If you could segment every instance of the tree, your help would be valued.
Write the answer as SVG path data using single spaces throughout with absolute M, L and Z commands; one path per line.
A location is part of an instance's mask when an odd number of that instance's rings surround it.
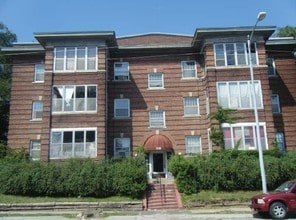
M 277 31 L 276 36 L 281 37 L 292 37 L 296 38 L 296 27 L 288 26 L 284 26 L 286 27 L 279 28 L 278 33 Z
M 5 56 L 0 50 L 0 142 L 6 143 L 7 141 L 8 124 L 9 116 L 9 106 L 10 90 L 11 74 L 12 70 L 11 65 L 11 58 L 7 56 Z M 9 30 L 4 23 L 0 22 L 0 47 L 5 47 L 12 46 L 12 43 L 16 41 L 16 35 L 13 33 L 9 31 Z

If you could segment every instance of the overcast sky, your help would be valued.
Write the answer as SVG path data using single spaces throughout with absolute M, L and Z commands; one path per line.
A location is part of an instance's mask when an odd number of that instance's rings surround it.
M 267 12 L 266 18 L 257 25 L 263 26 L 273 26 L 282 27 L 287 25 L 296 26 L 296 0 L 185 0 L 0 0 L 0 22 L 2 22 L 13 32 L 17 34 L 18 42 L 30 42 L 35 41 L 33 34 L 35 32 L 85 31 L 115 31 L 117 37 L 122 36 L 146 33 L 157 32 L 183 34 L 194 35 L 196 28 L 215 27 L 223 27 L 254 26 L 258 12 L 263 11 Z

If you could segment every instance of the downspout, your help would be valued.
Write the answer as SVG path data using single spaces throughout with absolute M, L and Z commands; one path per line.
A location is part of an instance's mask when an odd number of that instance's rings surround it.
M 108 113 L 108 81 L 108 65 L 109 67 L 108 62 L 109 52 L 107 47 L 106 46 L 105 53 L 105 160 L 107 159 L 108 153 L 107 155 L 108 145 Z

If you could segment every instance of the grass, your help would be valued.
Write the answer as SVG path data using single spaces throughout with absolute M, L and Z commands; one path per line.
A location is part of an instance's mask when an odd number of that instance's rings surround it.
M 121 197 L 117 196 L 105 198 L 82 197 L 36 197 L 24 196 L 8 195 L 0 194 L 0 203 L 6 204 L 15 203 L 35 203 L 64 202 L 113 202 L 134 201 L 141 201 L 127 197 Z
M 202 191 L 197 194 L 193 194 L 189 195 L 182 194 L 182 200 L 184 207 L 191 207 L 193 203 L 210 204 L 219 203 L 227 201 L 232 202 L 242 203 L 243 202 L 250 202 L 250 198 L 255 195 L 260 193 L 260 191 L 242 191 L 226 192 L 206 191 Z

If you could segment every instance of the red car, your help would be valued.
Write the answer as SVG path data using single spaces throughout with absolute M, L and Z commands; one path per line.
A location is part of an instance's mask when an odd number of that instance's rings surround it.
M 277 219 L 283 219 L 287 216 L 288 212 L 295 212 L 296 210 L 296 179 L 294 180 L 288 181 L 284 183 L 280 186 L 273 192 L 272 192 L 265 194 L 258 195 L 251 198 L 251 203 L 250 207 L 256 212 L 260 214 L 261 213 L 269 213 L 272 218 Z

